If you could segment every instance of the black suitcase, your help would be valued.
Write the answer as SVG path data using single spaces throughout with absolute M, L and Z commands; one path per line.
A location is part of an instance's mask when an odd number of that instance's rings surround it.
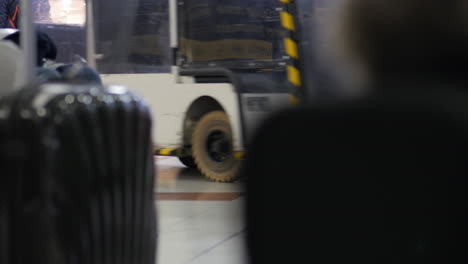
M 381 99 L 370 98 L 356 103 L 345 103 L 288 110 L 274 116 L 262 126 L 249 149 L 242 173 L 246 181 L 247 198 L 246 211 L 249 256 L 252 264 L 269 263 L 337 263 L 468 263 L 467 216 L 468 198 L 467 194 L 468 170 L 468 116 L 464 102 L 467 95 L 451 96 L 446 100 L 441 98 Z M 407 92 L 402 98 L 410 97 Z
M 0 173 L 0 240 L 0 263 L 10 263 L 10 242 L 9 238 L 10 222 L 10 210 L 9 189 L 7 186 L 11 185 L 11 177 L 6 177 L 6 172 L 9 171 L 9 167 L 7 167 L 10 163 L 6 154 L 8 147 L 6 141 L 6 137 L 8 134 L 6 117 L 6 113 L 2 106 L 2 102 L 0 100 L 0 169 L 2 170 Z
M 43 187 L 42 180 L 46 174 L 44 170 L 37 171 L 37 165 L 42 163 L 42 158 L 52 154 L 47 148 L 42 148 L 40 157 L 33 153 L 27 153 L 30 149 L 38 150 L 39 141 L 34 145 L 27 146 L 30 139 L 25 132 L 35 125 L 31 124 L 22 131 L 16 129 L 17 121 L 13 118 L 15 95 L 0 99 L 0 163 L 1 169 L 0 206 L 0 259 L 2 263 L 24 263 L 35 259 L 39 263 L 45 263 L 49 250 L 45 245 L 52 246 L 48 241 L 50 236 L 55 235 L 47 229 L 51 223 L 46 211 L 42 209 L 46 198 L 42 196 Z M 31 157 L 37 157 L 37 162 L 31 162 Z
M 37 88 L 25 89 L 13 95 L 1 104 L 0 108 L 9 108 L 9 115 L 1 126 L 5 134 L 2 162 L 9 162 L 12 168 L 1 176 L 12 178 L 10 186 L 17 185 L 7 196 L 16 198 L 10 205 L 9 211 L 1 225 L 8 225 L 10 243 L 0 242 L 0 246 L 6 244 L 10 263 L 154 263 L 156 246 L 156 218 L 154 204 L 154 167 L 151 142 L 151 121 L 148 108 L 137 97 L 120 87 L 91 87 L 50 84 Z M 21 160 L 11 154 L 11 149 L 20 150 L 23 146 L 24 151 L 17 154 Z M 23 228 L 27 222 L 31 228 Z M 15 227 L 10 226 L 15 221 Z

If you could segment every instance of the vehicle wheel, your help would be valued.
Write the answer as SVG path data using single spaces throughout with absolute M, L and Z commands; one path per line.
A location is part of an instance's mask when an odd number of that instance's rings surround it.
M 179 157 L 180 162 L 185 166 L 189 168 L 197 168 L 197 166 L 192 156 L 187 156 L 183 157 Z
M 235 159 L 233 152 L 232 133 L 228 117 L 223 111 L 213 111 L 203 116 L 196 126 L 192 138 L 192 154 L 196 164 L 200 171 L 209 179 L 219 182 L 231 182 L 235 180 L 238 174 L 240 164 L 239 160 Z

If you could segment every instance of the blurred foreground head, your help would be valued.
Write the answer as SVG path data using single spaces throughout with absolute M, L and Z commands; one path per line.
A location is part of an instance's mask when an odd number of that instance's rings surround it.
M 388 78 L 404 79 L 408 78 L 413 79 L 428 77 L 440 80 L 461 81 L 468 69 L 468 0 L 452 0 L 448 1 L 434 0 L 347 0 L 342 11 L 338 36 L 340 45 L 343 45 L 341 50 L 346 60 L 361 70 L 361 74 L 366 82 L 378 82 Z

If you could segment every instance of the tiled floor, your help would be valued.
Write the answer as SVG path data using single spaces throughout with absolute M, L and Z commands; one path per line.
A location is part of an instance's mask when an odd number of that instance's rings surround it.
M 175 158 L 168 158 L 158 157 L 157 162 L 157 185 L 155 192 L 159 217 L 159 237 L 158 264 L 246 264 L 244 247 L 245 231 L 245 225 L 243 221 L 242 210 L 243 200 L 241 183 L 224 184 L 211 182 L 202 177 L 196 170 L 187 169 Z

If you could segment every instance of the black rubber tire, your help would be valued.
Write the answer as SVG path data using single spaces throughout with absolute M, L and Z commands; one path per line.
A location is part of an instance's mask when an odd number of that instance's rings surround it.
M 237 179 L 239 173 L 240 161 L 235 158 L 232 150 L 233 148 L 232 132 L 228 116 L 222 111 L 215 111 L 205 114 L 197 124 L 192 137 L 192 154 L 198 168 L 204 176 L 211 180 L 218 182 L 231 182 Z M 216 161 L 208 151 L 208 144 L 209 136 L 214 133 L 222 133 L 224 139 L 226 139 L 224 143 L 230 144 L 228 153 L 222 161 Z
M 179 157 L 180 162 L 185 166 L 189 168 L 197 168 L 197 166 L 195 162 L 193 157 L 191 156 L 187 156 L 183 157 Z

